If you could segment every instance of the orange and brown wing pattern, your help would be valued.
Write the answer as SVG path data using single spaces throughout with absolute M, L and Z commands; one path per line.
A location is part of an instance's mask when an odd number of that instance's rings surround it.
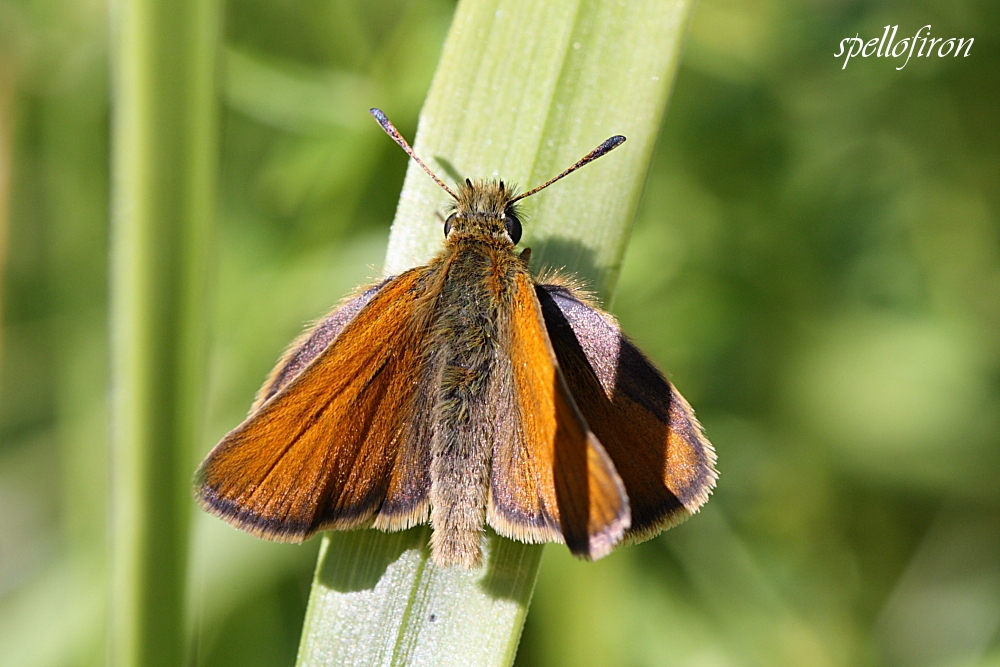
M 196 478 L 198 499 L 207 510 L 254 535 L 281 541 L 302 541 L 321 529 L 360 527 L 374 521 L 389 529 L 426 521 L 427 444 L 414 436 L 422 427 L 413 416 L 412 406 L 423 384 L 413 369 L 422 367 L 424 322 L 428 305 L 425 295 L 426 269 L 414 269 L 382 285 L 322 349 L 280 386 L 283 368 L 297 359 L 295 348 L 265 386 L 262 405 L 216 446 L 203 463 Z M 278 388 L 267 397 L 268 386 Z
M 308 364 L 327 348 L 346 326 L 392 278 L 390 278 L 361 290 L 342 302 L 329 313 L 290 344 L 258 392 L 249 412 L 254 413 L 266 400 L 270 398 L 297 376 Z
M 587 304 L 569 288 L 559 285 L 539 285 L 536 289 L 547 329 L 557 357 L 577 405 L 607 451 L 623 481 L 630 501 L 632 522 L 626 538 L 632 542 L 646 539 L 687 518 L 706 502 L 717 477 L 714 452 L 687 402 L 637 348 L 623 335 L 612 317 Z
M 488 522 L 500 534 L 526 542 L 564 541 L 575 555 L 598 559 L 607 554 L 622 537 L 630 522 L 629 502 L 618 474 L 597 437 L 592 433 L 573 400 L 559 367 L 543 323 L 542 314 L 530 277 L 519 273 L 515 283 L 510 314 L 510 385 L 512 389 L 513 417 L 500 430 L 493 454 Z

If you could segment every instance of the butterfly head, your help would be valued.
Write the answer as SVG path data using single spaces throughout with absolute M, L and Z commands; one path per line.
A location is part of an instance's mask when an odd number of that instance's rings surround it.
M 519 211 L 515 202 L 517 196 L 515 189 L 501 181 L 467 180 L 460 185 L 451 210 L 445 221 L 444 231 L 447 238 L 456 240 L 464 236 L 485 236 L 491 239 L 516 245 L 521 238 L 522 230 Z

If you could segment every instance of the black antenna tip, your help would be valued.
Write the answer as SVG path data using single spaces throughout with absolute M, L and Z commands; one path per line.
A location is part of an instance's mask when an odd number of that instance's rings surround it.
M 377 121 L 381 126 L 385 127 L 389 122 L 386 116 L 380 109 L 376 108 L 371 108 L 370 113 Z
M 626 137 L 622 135 L 614 135 L 603 142 L 597 152 L 603 154 L 617 147 L 626 141 Z

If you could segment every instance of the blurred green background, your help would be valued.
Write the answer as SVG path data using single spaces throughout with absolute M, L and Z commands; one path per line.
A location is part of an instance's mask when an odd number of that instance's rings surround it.
M 560 546 L 547 548 L 517 665 L 547 665 L 884 665 L 892 667 L 1000 666 L 1000 125 L 1000 7 L 986 0 L 901 2 L 703 0 L 697 8 L 678 81 L 662 130 L 613 309 L 627 331 L 671 376 L 696 409 L 719 453 L 721 478 L 714 498 L 698 517 L 658 538 L 591 564 L 574 561 Z M 103 665 L 107 609 L 107 434 L 108 7 L 93 0 L 0 0 L 0 262 L 3 266 L 0 372 L 0 666 Z M 220 204 L 208 431 L 201 454 L 241 419 L 274 360 L 296 333 L 358 283 L 378 275 L 406 159 L 364 113 L 377 104 L 411 137 L 454 7 L 447 0 L 232 0 L 226 4 Z M 293 665 L 317 544 L 298 547 L 260 542 L 200 513 L 194 520 L 191 635 L 198 665 Z M 900 25 L 900 38 L 929 23 L 934 37 L 974 37 L 970 58 L 913 58 L 901 72 L 895 59 L 834 59 L 841 38 L 880 36 L 884 24 Z

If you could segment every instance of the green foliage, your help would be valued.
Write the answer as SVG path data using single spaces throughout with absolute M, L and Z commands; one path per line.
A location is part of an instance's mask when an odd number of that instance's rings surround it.
M 169 667 L 185 661 L 185 598 L 191 503 L 190 480 L 192 451 L 202 438 L 208 310 L 208 280 L 215 226 L 218 129 L 215 72 L 221 8 L 217 2 L 123 1 L 114 17 L 113 69 L 110 333 L 111 355 L 111 592 L 108 662 L 121 667 Z
M 594 563 L 577 562 L 559 548 L 547 548 L 518 656 L 520 665 L 996 665 L 997 661 L 1000 499 L 997 495 L 1000 343 L 997 126 L 1000 11 L 985 0 L 912 3 L 700 2 L 622 267 L 613 312 L 693 403 L 720 453 L 721 484 L 704 512 L 666 535 Z M 108 106 L 106 3 L 57 0 L 1 0 L 0 33 L 1 100 L 12 99 L 0 148 L 0 174 L 10 172 L 10 204 L 0 217 L 4 256 L 0 366 L 0 665 L 100 665 L 105 658 L 107 577 L 107 336 Z M 454 9 L 450 2 L 233 0 L 227 7 L 219 236 L 207 427 L 200 454 L 243 417 L 254 392 L 285 344 L 356 284 L 379 274 L 407 161 L 366 115 L 368 106 L 380 106 L 411 137 Z M 260 542 L 200 513 L 193 518 L 191 604 L 198 665 L 293 665 L 318 544 L 297 547 Z M 911 33 L 929 22 L 935 36 L 975 37 L 970 58 L 914 59 L 900 72 L 892 60 L 854 59 L 845 71 L 833 56 L 842 38 L 880 34 L 887 23 Z M 578 155 L 575 148 L 515 177 L 527 185 Z M 537 248 L 550 218 L 541 201 L 526 225 Z M 256 78 L 283 95 L 253 97 Z

